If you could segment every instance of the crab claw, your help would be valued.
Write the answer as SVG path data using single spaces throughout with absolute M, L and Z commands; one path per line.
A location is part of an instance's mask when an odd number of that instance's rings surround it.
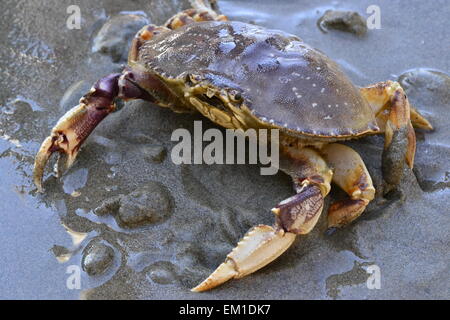
M 58 122 L 52 130 L 51 135 L 44 140 L 36 156 L 34 165 L 33 180 L 39 192 L 42 192 L 42 178 L 46 164 L 52 153 L 57 152 L 67 155 L 65 163 L 62 169 L 57 171 L 64 171 L 71 167 L 75 160 L 79 150 L 82 144 L 98 124 L 110 113 L 115 110 L 114 99 L 118 96 L 119 90 L 119 78 L 122 74 L 111 74 L 99 80 L 84 97 L 81 98 L 79 104 L 68 111 Z M 124 86 L 125 94 L 132 89 Z M 58 166 L 62 163 L 58 160 Z
M 221 264 L 207 279 L 191 290 L 194 292 L 202 292 L 213 288 L 233 278 L 238 279 L 254 272 L 268 264 L 274 260 L 290 247 L 296 236 L 294 233 L 286 232 L 281 228 L 276 228 L 265 225 L 258 225 L 249 231 L 227 257 L 224 263 Z
M 53 153 L 58 152 L 66 154 L 67 156 L 64 169 L 68 169 L 73 164 L 79 149 L 82 139 L 75 125 L 78 121 L 80 119 L 84 117 L 86 113 L 86 105 L 80 104 L 68 111 L 58 122 L 52 130 L 51 135 L 44 140 L 35 158 L 33 176 L 33 180 L 38 189 L 39 192 L 42 192 L 42 178 L 46 164 Z

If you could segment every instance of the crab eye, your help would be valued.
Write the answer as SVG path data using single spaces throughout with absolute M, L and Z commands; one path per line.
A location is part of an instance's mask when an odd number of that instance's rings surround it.
M 233 90 L 229 92 L 229 97 L 230 97 L 232 101 L 236 102 L 240 102 L 242 100 L 242 96 L 241 93 L 235 90 Z

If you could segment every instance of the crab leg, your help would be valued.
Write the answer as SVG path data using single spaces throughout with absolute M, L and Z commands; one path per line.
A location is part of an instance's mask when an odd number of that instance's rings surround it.
M 410 104 L 410 115 L 412 124 L 414 128 L 416 128 L 424 130 L 433 130 L 433 128 L 429 121 L 419 113 L 419 111 L 412 106 Z
M 225 261 L 205 280 L 191 291 L 198 292 L 209 290 L 231 279 L 238 279 L 254 272 L 276 259 L 291 246 L 298 234 L 306 234 L 310 232 L 317 222 L 323 207 L 323 199 L 329 191 L 332 172 L 318 153 L 312 149 L 306 148 L 300 150 L 295 147 L 286 148 L 282 164 L 283 170 L 292 176 L 297 194 L 279 203 L 272 211 L 276 216 L 275 226 L 259 225 L 249 231 L 227 257 Z
M 58 152 L 66 155 L 67 157 L 63 170 L 67 170 L 74 162 L 82 144 L 98 124 L 109 114 L 115 110 L 115 98 L 128 99 L 142 99 L 153 101 L 153 99 L 147 92 L 143 90 L 131 80 L 134 76 L 127 69 L 121 74 L 112 74 L 105 77 L 98 81 L 85 96 L 81 98 L 79 104 L 70 110 L 60 119 L 52 130 L 50 136 L 45 139 L 40 148 L 35 158 L 33 174 L 33 180 L 39 192 L 42 192 L 42 180 L 43 174 L 47 161 L 54 152 Z
M 328 164 L 334 169 L 333 182 L 335 183 L 348 194 L 350 198 L 338 201 L 331 205 L 328 212 L 328 228 L 342 227 L 359 217 L 369 203 L 375 197 L 375 192 L 370 175 L 363 161 L 357 152 L 351 148 L 341 144 L 336 143 L 325 145 L 321 151 Z
M 219 14 L 205 4 L 203 0 L 192 0 L 191 2 L 193 8 L 185 10 L 175 15 L 169 19 L 164 25 L 166 27 L 173 30 L 177 29 L 185 25 L 196 22 L 211 21 L 227 21 L 228 19 L 225 15 Z
M 415 126 L 427 129 L 433 129 L 428 121 L 418 113 L 415 109 L 411 109 L 409 102 L 402 88 L 399 83 L 391 81 L 385 81 L 365 88 L 361 88 L 361 93 L 369 103 L 376 114 L 378 125 L 385 134 L 385 143 L 382 162 L 382 168 L 383 174 L 386 184 L 386 192 L 390 191 L 399 183 L 402 176 L 405 162 L 411 169 L 413 166 L 416 147 L 416 139 L 411 118 L 413 119 Z

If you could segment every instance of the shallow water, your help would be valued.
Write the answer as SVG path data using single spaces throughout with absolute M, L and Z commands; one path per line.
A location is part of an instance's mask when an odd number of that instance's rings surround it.
M 294 33 L 338 62 L 355 83 L 361 86 L 384 80 L 401 78 L 412 103 L 431 120 L 436 129 L 433 133 L 419 133 L 415 171 L 405 178 L 402 187 L 406 200 L 378 198 L 355 224 L 330 236 L 323 235 L 326 227 L 323 217 L 311 234 L 298 240 L 280 259 L 253 275 L 238 281 L 233 281 L 213 291 L 199 295 L 188 290 L 217 266 L 248 228 L 256 224 L 273 222 L 269 210 L 276 203 L 292 194 L 290 179 L 281 173 L 274 177 L 260 176 L 258 166 L 228 165 L 175 166 L 165 154 L 171 151 L 170 135 L 174 129 L 183 127 L 193 131 L 193 121 L 201 117 L 175 114 L 141 102 L 132 102 L 105 120 L 90 137 L 73 168 L 59 180 L 48 172 L 44 186 L 47 192 L 38 196 L 31 182 L 33 156 L 55 122 L 98 77 L 120 69 L 120 63 L 112 63 L 109 57 L 92 52 L 93 37 L 108 17 L 127 12 L 143 16 L 158 24 L 188 4 L 182 1 L 79 1 L 82 15 L 81 30 L 66 29 L 66 11 L 69 1 L 6 1 L 1 3 L 2 13 L 0 39 L 5 45 L 0 48 L 0 198 L 0 228 L 2 232 L 0 268 L 0 298 L 287 298 L 449 298 L 448 266 L 450 177 L 449 82 L 450 62 L 448 50 L 450 3 L 446 1 L 409 1 L 407 5 L 389 1 L 375 1 L 381 7 L 381 30 L 370 30 L 363 39 L 340 31 L 321 32 L 315 23 L 327 9 L 354 10 L 367 17 L 365 11 L 374 1 L 316 1 L 313 5 L 300 1 L 218 1 L 222 12 L 234 20 L 249 22 Z M 173 204 L 161 221 L 135 228 L 126 225 L 120 211 L 100 210 L 105 203 L 123 195 L 120 206 L 129 208 L 132 191 L 141 189 L 154 180 L 163 185 L 160 190 Z M 81 270 L 81 289 L 68 289 L 68 266 L 80 266 L 85 248 L 101 242 L 113 248 L 114 254 L 105 273 L 93 277 Z M 350 143 L 364 158 L 376 186 L 381 185 L 380 160 L 383 140 L 377 136 Z M 368 275 L 364 268 L 373 264 L 379 265 L 382 275 L 381 290 L 369 290 L 366 285 Z M 211 123 L 204 121 L 204 127 L 213 127 Z M 336 190 L 331 197 L 340 196 Z

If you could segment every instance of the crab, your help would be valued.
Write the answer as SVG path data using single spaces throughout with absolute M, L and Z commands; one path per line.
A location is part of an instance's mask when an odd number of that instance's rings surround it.
M 62 117 L 42 144 L 35 158 L 33 178 L 38 190 L 42 192 L 42 179 L 45 166 L 53 152 L 66 154 L 63 170 L 67 170 L 73 163 L 83 143 L 96 126 L 109 114 L 115 110 L 117 100 L 141 99 L 177 112 L 198 112 L 222 127 L 233 129 L 279 129 L 280 168 L 292 177 L 295 195 L 275 205 L 272 211 L 275 216 L 274 225 L 257 225 L 250 230 L 212 274 L 191 291 L 199 292 L 211 289 L 231 279 L 244 277 L 272 262 L 290 247 L 298 236 L 308 234 L 315 226 L 320 216 L 332 182 L 346 192 L 349 197 L 331 204 L 327 214 L 328 228 L 343 227 L 359 217 L 376 194 L 372 179 L 361 157 L 355 150 L 338 142 L 376 134 L 385 134 L 382 169 L 387 191 L 399 184 L 403 171 L 413 167 L 416 144 L 414 127 L 431 131 L 432 126 L 409 102 L 402 88 L 397 82 L 387 81 L 361 88 L 355 86 L 333 61 L 324 54 L 308 45 L 295 35 L 240 22 L 230 21 L 200 1 L 197 6 L 177 14 L 163 26 L 147 25 L 136 34 L 129 52 L 128 65 L 123 71 L 102 78 L 81 98 L 79 103 Z

